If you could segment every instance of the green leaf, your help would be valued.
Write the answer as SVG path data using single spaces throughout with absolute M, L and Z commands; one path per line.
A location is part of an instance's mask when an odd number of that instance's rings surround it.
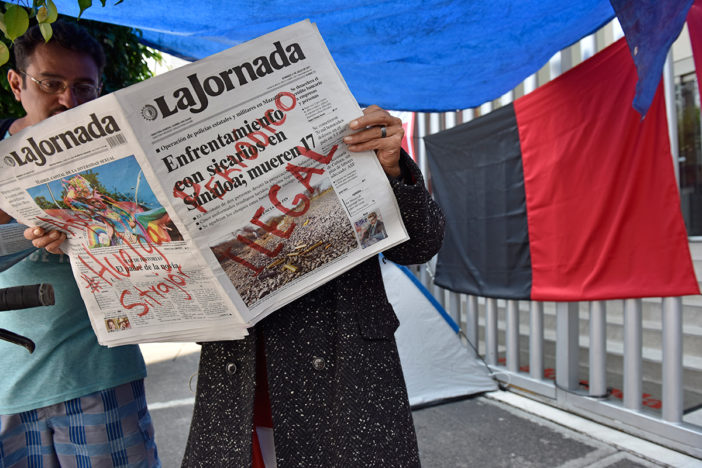
M 47 10 L 43 5 L 37 12 L 36 18 L 38 23 L 45 23 L 48 18 L 48 12 Z
M 39 6 L 43 5 L 44 4 L 44 0 L 33 0 L 32 4 L 32 8 L 30 9 L 29 16 L 31 18 L 36 17 Z
M 15 5 L 9 5 L 4 15 L 4 19 L 7 31 L 7 35 L 10 40 L 13 40 L 25 33 L 29 25 L 29 18 L 26 10 L 22 7 Z
M 54 23 L 58 18 L 58 11 L 56 6 L 52 0 L 46 0 L 46 7 L 48 11 L 48 18 L 46 22 L 49 23 Z
M 0 15 L 0 29 L 5 36 L 8 36 L 7 31 L 4 20 L 3 15 Z
M 0 65 L 3 65 L 8 62 L 10 57 L 10 53 L 8 47 L 2 42 L 0 42 Z
M 51 39 L 53 31 L 51 25 L 47 23 L 39 23 L 40 32 L 44 38 L 45 42 L 47 42 Z
M 78 16 L 78 19 L 86 9 L 92 6 L 92 0 L 78 0 L 78 4 L 80 8 L 80 12 Z

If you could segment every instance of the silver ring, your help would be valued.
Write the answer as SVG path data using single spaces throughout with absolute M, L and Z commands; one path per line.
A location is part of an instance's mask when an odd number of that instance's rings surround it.
M 381 126 L 381 138 L 385 138 L 387 135 L 386 126 Z

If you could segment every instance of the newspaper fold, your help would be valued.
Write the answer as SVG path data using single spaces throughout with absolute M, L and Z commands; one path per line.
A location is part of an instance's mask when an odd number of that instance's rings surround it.
M 350 153 L 342 141 L 351 120 L 362 115 L 313 23 L 303 21 L 62 113 L 0 142 L 3 169 L 0 176 L 0 207 L 22 223 L 65 231 L 69 238 L 64 245 L 99 343 L 109 346 L 154 341 L 204 341 L 242 338 L 253 323 L 379 252 L 408 239 L 395 198 L 374 153 Z

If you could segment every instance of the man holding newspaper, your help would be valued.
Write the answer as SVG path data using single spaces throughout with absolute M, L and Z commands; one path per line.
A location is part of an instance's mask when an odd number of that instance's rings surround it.
M 137 466 L 159 467 L 150 415 L 146 407 L 143 380 L 147 372 L 137 345 L 109 348 L 98 345 L 66 255 L 55 255 L 64 236 L 55 231 L 43 238 L 43 231 L 28 229 L 29 238 L 39 237 L 34 246 L 49 248 L 34 253 L 0 275 L 0 286 L 5 287 L 36 283 L 52 283 L 56 292 L 56 302 L 54 306 L 15 311 L 0 312 L 0 327 L 28 336 L 37 343 L 33 354 L 18 346 L 0 340 L 0 466 L 81 466 L 88 467 Z M 100 78 L 105 59 L 102 49 L 97 41 L 76 25 L 59 21 L 53 25 L 53 38 L 46 44 L 37 25 L 14 42 L 16 68 L 7 73 L 11 89 L 26 111 L 25 117 L 1 121 L 2 139 L 56 114 L 96 98 L 100 89 Z M 2 224 L 10 222 L 10 217 L 0 210 Z

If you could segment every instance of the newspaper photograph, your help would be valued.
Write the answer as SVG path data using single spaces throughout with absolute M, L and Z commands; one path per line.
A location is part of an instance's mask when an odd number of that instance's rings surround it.
M 23 224 L 63 231 L 69 237 L 64 244 L 99 342 L 108 346 L 153 341 L 204 341 L 242 338 L 250 327 L 269 314 L 370 257 L 408 238 L 389 182 L 373 152 L 351 153 L 343 142 L 350 121 L 362 115 L 313 23 L 303 21 L 61 113 L 0 143 L 4 165 L 1 178 L 0 207 Z

